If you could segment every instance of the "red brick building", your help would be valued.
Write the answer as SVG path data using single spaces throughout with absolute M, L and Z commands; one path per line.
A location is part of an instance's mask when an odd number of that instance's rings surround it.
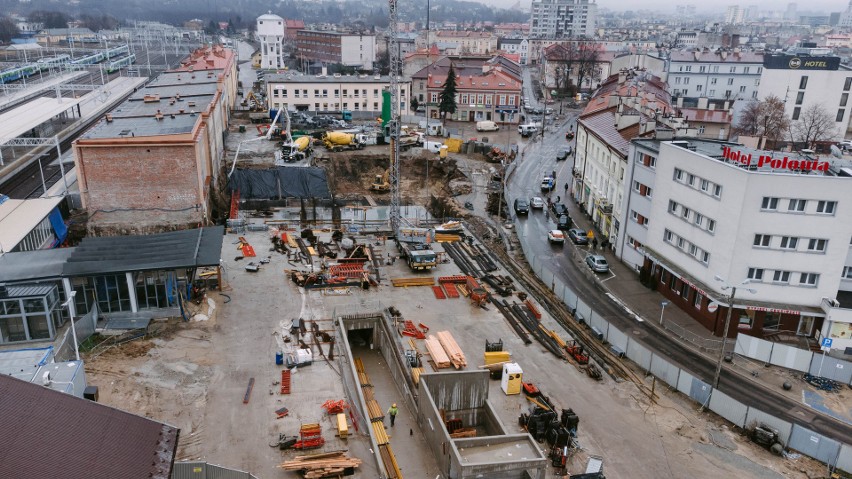
M 218 183 L 224 149 L 223 133 L 227 130 L 230 110 L 236 97 L 236 65 L 233 51 L 217 47 L 196 51 L 183 62 L 180 69 L 162 74 L 119 106 L 74 143 L 74 155 L 82 203 L 89 213 L 89 233 L 97 235 L 144 233 L 187 228 L 209 223 L 210 217 L 210 193 Z

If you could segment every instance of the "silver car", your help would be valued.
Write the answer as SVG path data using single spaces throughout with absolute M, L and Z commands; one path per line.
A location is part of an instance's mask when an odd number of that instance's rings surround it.
M 600 255 L 592 254 L 588 254 L 585 259 L 586 264 L 596 273 L 607 273 L 609 269 L 608 263 L 604 256 Z

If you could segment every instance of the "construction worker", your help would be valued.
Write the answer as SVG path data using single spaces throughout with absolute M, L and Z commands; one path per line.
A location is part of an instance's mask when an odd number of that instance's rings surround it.
M 398 414 L 398 410 L 396 402 L 388 409 L 387 413 L 390 417 L 391 425 L 392 428 L 394 426 L 396 415 Z

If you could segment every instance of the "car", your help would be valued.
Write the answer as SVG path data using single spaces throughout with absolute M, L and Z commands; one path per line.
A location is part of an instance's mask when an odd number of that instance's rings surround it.
M 571 220 L 569 215 L 563 214 L 558 217 L 557 224 L 557 229 L 561 231 L 566 231 L 570 229 L 571 225 Z
M 844 151 L 848 151 L 852 150 L 852 140 L 847 140 L 840 142 L 838 145 L 839 148 Z
M 554 217 L 558 218 L 563 215 L 567 215 L 568 211 L 567 207 L 563 204 L 555 202 L 551 204 L 551 209 L 554 214 Z
M 581 229 L 577 228 L 573 228 L 568 230 L 568 236 L 574 244 L 580 245 L 584 245 L 588 244 L 589 240 L 587 232 Z
M 543 209 L 545 204 L 543 199 L 540 197 L 535 197 L 531 198 L 530 203 L 532 209 Z
M 564 148 L 559 151 L 556 157 L 556 161 L 562 161 L 566 160 L 568 156 L 572 154 L 572 149 L 573 148 L 569 147 L 568 148 Z
M 515 212 L 519 215 L 523 214 L 525 215 L 529 213 L 530 205 L 528 200 L 524 198 L 517 198 L 514 202 L 514 208 Z
M 550 230 L 548 233 L 548 242 L 553 243 L 564 244 L 564 236 L 561 230 Z
M 606 273 L 610 270 L 606 259 L 604 256 L 595 254 L 590 254 L 586 256 L 585 262 L 591 270 L 597 273 Z
M 555 187 L 555 182 L 553 178 L 551 177 L 545 177 L 542 181 L 540 187 L 541 191 L 546 193 L 554 189 Z

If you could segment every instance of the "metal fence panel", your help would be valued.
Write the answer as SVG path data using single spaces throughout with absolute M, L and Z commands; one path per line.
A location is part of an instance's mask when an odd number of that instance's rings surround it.
M 571 288 L 566 287 L 562 296 L 561 297 L 564 303 L 570 308 L 576 308 L 578 304 L 578 297 Z
M 792 423 L 782 420 L 757 409 L 753 407 L 749 407 L 748 412 L 746 417 L 745 428 L 750 429 L 761 424 L 764 424 L 778 431 L 779 435 L 779 439 L 783 445 L 787 446 L 788 441 L 792 430 Z
M 597 313 L 593 312 L 590 321 L 590 325 L 597 328 L 603 335 L 604 339 L 606 339 L 607 332 L 609 324 L 604 318 Z
M 835 465 L 840 451 L 840 443 L 798 425 L 794 424 L 790 438 L 789 447 L 809 456 L 825 463 L 831 466 Z
M 692 375 L 684 370 L 681 370 L 679 374 L 677 387 L 678 391 L 686 395 L 690 395 L 694 378 Z
M 739 427 L 743 427 L 746 422 L 748 407 L 717 389 L 712 392 L 709 403 L 709 408 L 732 423 Z
M 205 462 L 175 462 L 172 471 L 172 479 L 206 479 L 207 463 Z
M 610 326 L 608 331 L 608 335 L 607 339 L 613 346 L 617 347 L 621 350 L 626 352 L 628 345 L 628 336 L 615 327 L 614 326 Z
M 770 362 L 771 364 L 805 372 L 809 370 L 810 365 L 813 354 L 812 352 L 776 343 L 773 347 Z
M 680 369 L 675 366 L 658 355 L 652 355 L 650 370 L 652 374 L 653 374 L 668 384 L 673 387 L 677 387 L 679 373 Z
M 838 381 L 848 385 L 852 380 L 852 363 L 822 354 L 814 354 L 811 363 L 809 372 L 813 375 L 817 375 Z
M 688 395 L 697 402 L 702 405 L 708 404 L 713 388 L 707 383 L 693 377 L 692 383 Z
M 768 363 L 771 357 L 773 346 L 775 343 L 751 336 L 743 334 L 738 334 L 734 352 L 737 354 Z
M 840 452 L 836 466 L 840 469 L 848 473 L 852 473 L 852 446 L 845 444 L 843 444 L 840 450 Z
M 589 322 L 591 315 L 591 308 L 586 303 L 579 299 L 578 298 L 576 309 L 577 309 L 576 314 L 578 321 L 582 317 L 585 322 Z
M 629 341 L 626 355 L 643 369 L 649 370 L 650 368 L 652 354 L 649 349 L 643 346 L 636 341 Z

